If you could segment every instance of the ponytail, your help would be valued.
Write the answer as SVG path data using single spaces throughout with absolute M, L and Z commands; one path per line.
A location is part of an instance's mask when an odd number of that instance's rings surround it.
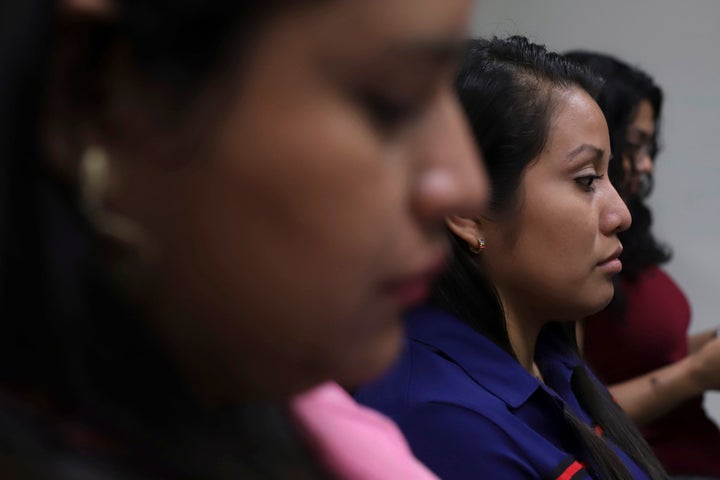
M 604 436 L 613 442 L 638 464 L 642 467 L 652 480 L 667 480 L 668 476 L 664 469 L 641 434 L 627 415 L 613 399 L 605 387 L 601 386 L 590 374 L 585 366 L 579 366 L 574 373 L 572 383 L 572 389 L 582 406 L 601 428 Z M 589 442 L 583 442 L 592 449 L 594 445 Z M 604 446 L 606 442 L 601 441 Z
M 578 441 L 584 446 L 590 459 L 591 466 L 596 472 L 599 478 L 611 480 L 633 480 L 632 476 L 624 464 L 597 432 L 593 430 L 578 418 L 566 407 L 563 410 L 563 417 Z

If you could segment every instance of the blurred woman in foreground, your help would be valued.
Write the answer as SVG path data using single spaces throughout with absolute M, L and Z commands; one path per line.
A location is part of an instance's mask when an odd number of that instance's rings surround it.
M 298 2 L 70 0 L 17 2 L 3 6 L 3 41 L 0 62 L 0 143 L 2 163 L 2 330 L 0 350 L 0 474 L 4 478 L 378 478 L 372 464 L 388 478 L 429 478 L 431 474 L 409 456 L 402 439 L 382 417 L 355 407 L 337 386 L 322 383 L 332 379 L 351 386 L 380 374 L 396 355 L 402 332 L 400 314 L 420 299 L 445 260 L 441 221 L 448 212 L 474 213 L 484 200 L 484 178 L 450 86 L 471 2 L 465 0 Z M 362 447 L 337 445 L 331 425 L 347 426 L 346 441 L 368 435 Z M 336 413 L 342 420 L 322 421 Z

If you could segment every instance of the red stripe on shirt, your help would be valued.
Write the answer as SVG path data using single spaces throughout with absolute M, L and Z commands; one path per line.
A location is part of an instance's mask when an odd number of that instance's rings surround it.
M 580 471 L 583 467 L 579 462 L 575 461 L 567 468 L 565 470 L 562 474 L 557 477 L 557 480 L 571 480 L 576 473 Z

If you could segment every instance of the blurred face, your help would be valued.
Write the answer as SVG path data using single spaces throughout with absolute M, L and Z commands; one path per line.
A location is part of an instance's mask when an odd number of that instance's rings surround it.
M 630 214 L 606 176 L 610 151 L 608 130 L 603 114 L 593 99 L 580 89 L 574 88 L 557 94 L 559 99 L 550 128 L 548 141 L 541 155 L 526 168 L 519 191 L 521 205 L 509 218 L 496 221 L 482 221 L 487 248 L 482 254 L 482 260 L 507 310 L 525 312 L 538 321 L 559 320 L 574 320 L 602 309 L 610 300 L 613 294 L 612 277 L 621 270 L 621 262 L 617 259 L 622 249 L 616 234 L 630 225 Z
M 474 149 L 452 92 L 452 80 L 471 2 L 464 0 L 366 0 L 299 5 L 272 18 L 253 43 L 253 50 L 232 90 L 223 99 L 227 112 L 197 157 L 177 169 L 123 157 L 122 151 L 111 152 L 120 179 L 115 201 L 142 224 L 157 251 L 157 291 L 152 301 L 159 331 L 196 384 L 222 398 L 256 395 L 284 396 L 330 377 L 351 386 L 380 374 L 396 355 L 401 337 L 401 313 L 424 298 L 447 253 L 442 234 L 443 218 L 450 212 L 474 213 L 485 201 L 486 183 L 479 156 Z
M 638 104 L 635 116 L 629 125 L 626 133 L 625 150 L 622 155 L 623 167 L 628 181 L 627 185 L 631 194 L 635 194 L 639 192 L 643 175 L 652 175 L 654 167 L 653 159 L 656 127 L 654 117 L 654 110 L 651 103 L 647 100 L 643 100 Z

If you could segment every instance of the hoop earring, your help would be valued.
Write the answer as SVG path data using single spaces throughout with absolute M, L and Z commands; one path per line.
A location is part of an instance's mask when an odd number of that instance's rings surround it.
M 486 248 L 486 244 L 485 240 L 478 237 L 476 237 L 477 246 L 470 246 L 468 247 L 471 253 L 475 255 L 479 254 Z

